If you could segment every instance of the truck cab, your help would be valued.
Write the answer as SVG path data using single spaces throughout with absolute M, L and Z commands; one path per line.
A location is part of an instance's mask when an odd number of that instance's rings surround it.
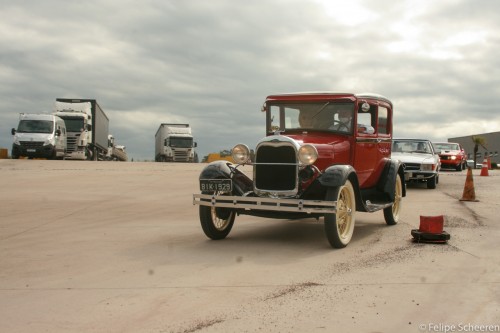
M 29 114 L 21 113 L 19 123 L 17 129 L 12 128 L 11 133 L 14 137 L 11 155 L 13 159 L 17 159 L 21 156 L 31 158 L 63 159 L 65 155 L 67 147 L 67 137 L 65 123 L 61 118 L 48 114 Z
M 195 150 L 197 144 L 194 140 L 191 129 L 190 124 L 183 124 L 161 123 L 155 135 L 155 161 L 158 162 L 198 162 L 197 154 Z
M 236 215 L 242 214 L 265 217 L 293 219 L 311 217 L 318 219 L 323 218 L 327 238 L 332 248 L 346 247 L 352 238 L 355 222 L 355 212 L 370 212 L 383 211 L 386 224 L 393 225 L 398 222 L 403 198 L 406 194 L 403 165 L 397 160 L 391 159 L 392 119 L 393 106 L 390 100 L 381 95 L 325 92 L 311 92 L 273 95 L 267 97 L 262 109 L 265 114 L 265 136 L 256 144 L 254 160 L 250 160 L 250 150 L 246 144 L 238 144 L 231 150 L 235 165 L 225 161 L 211 162 L 201 173 L 199 178 L 201 194 L 193 195 L 193 203 L 199 205 L 200 221 L 204 232 L 211 239 L 225 238 L 231 229 Z M 239 171 L 237 167 L 250 163 L 253 167 L 252 179 Z
M 89 160 L 106 160 L 106 156 L 108 152 L 109 119 L 103 110 L 95 99 L 85 99 L 57 98 L 55 103 L 54 114 L 62 118 L 66 123 L 68 134 L 68 152 L 66 158 L 70 159 Z
M 81 160 L 91 159 L 92 154 L 88 149 L 88 145 L 92 143 L 92 121 L 91 106 L 90 102 L 74 103 L 67 103 L 56 101 L 55 110 L 54 114 L 58 116 L 64 120 L 66 124 L 68 133 L 68 141 L 67 158 Z

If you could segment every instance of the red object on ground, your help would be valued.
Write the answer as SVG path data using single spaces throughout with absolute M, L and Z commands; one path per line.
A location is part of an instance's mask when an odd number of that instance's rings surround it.
M 486 158 L 485 157 L 482 164 L 482 168 L 481 171 L 480 176 L 489 176 L 488 169 L 488 162 Z
M 444 219 L 443 215 L 439 215 L 441 216 L 420 216 L 420 225 L 419 230 L 420 232 L 438 234 L 443 232 Z
M 420 216 L 420 225 L 419 229 L 413 229 L 411 232 L 415 242 L 430 243 L 439 243 L 444 244 L 450 239 L 450 235 L 445 231 L 443 231 L 444 221 L 444 215 L 438 216 Z

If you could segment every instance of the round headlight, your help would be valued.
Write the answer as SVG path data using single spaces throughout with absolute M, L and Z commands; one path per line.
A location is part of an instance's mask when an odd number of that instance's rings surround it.
M 247 163 L 250 157 L 250 151 L 248 147 L 246 145 L 242 144 L 238 144 L 231 150 L 231 155 L 235 163 L 239 164 L 243 164 Z
M 305 165 L 311 165 L 316 161 L 318 157 L 318 153 L 315 147 L 311 145 L 307 144 L 302 146 L 301 146 L 298 151 L 298 157 L 300 162 Z

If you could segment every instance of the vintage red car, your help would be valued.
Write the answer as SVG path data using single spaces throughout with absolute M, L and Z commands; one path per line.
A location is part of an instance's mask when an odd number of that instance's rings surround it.
M 402 199 L 406 194 L 403 165 L 399 161 L 391 158 L 393 106 L 390 100 L 380 95 L 324 92 L 313 92 L 272 95 L 267 97 L 263 107 L 266 117 L 266 136 L 256 144 L 254 160 L 250 160 L 250 150 L 245 144 L 238 144 L 231 150 L 235 164 L 225 161 L 214 161 L 203 169 L 199 177 L 201 194 L 193 194 L 193 203 L 199 205 L 200 222 L 206 236 L 214 240 L 226 238 L 232 228 L 236 215 L 250 215 L 271 218 L 293 219 L 313 217 L 317 219 L 323 218 L 326 235 L 331 247 L 343 248 L 350 242 L 354 229 L 356 211 L 367 212 L 383 211 L 386 224 L 393 225 L 398 222 L 402 205 Z M 253 175 L 252 179 L 238 170 L 238 165 L 253 164 Z
M 440 159 L 442 168 L 452 168 L 458 171 L 461 171 L 467 168 L 467 157 L 465 151 L 462 146 L 458 143 L 448 142 L 433 142 L 434 149 L 438 152 Z

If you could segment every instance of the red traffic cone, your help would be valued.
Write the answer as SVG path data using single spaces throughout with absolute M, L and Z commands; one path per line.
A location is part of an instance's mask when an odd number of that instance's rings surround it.
M 481 171 L 480 176 L 489 176 L 488 169 L 488 163 L 487 158 L 484 158 L 482 165 L 482 167 Z
M 433 243 L 446 243 L 450 239 L 450 235 L 445 231 L 443 231 L 444 219 L 444 215 L 438 216 L 420 216 L 420 225 L 419 229 L 415 229 L 411 230 L 411 233 L 414 238 L 414 241 L 418 242 Z
M 487 162 L 488 160 L 488 170 L 492 170 L 491 163 L 491 159 L 488 155 Z
M 472 169 L 469 167 L 467 172 L 466 181 L 464 186 L 463 195 L 460 201 L 472 201 L 476 202 L 479 200 L 476 200 L 475 196 L 475 192 L 473 178 Z

